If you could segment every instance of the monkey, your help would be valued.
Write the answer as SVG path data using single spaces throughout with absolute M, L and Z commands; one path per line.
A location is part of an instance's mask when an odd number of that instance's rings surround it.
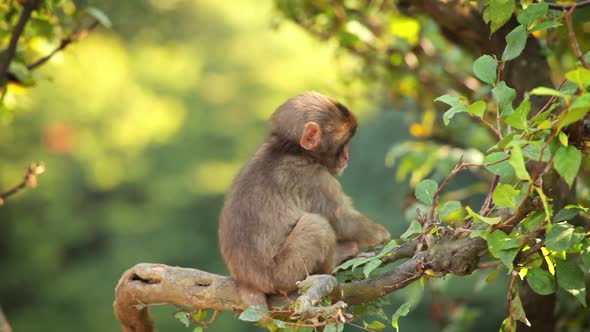
M 335 267 L 344 260 L 357 255 L 360 247 L 377 246 L 390 238 L 390 234 L 385 227 L 373 221 L 353 208 L 352 201 L 343 191 L 337 177 L 347 166 L 349 159 L 349 143 L 357 128 L 357 120 L 347 107 L 331 98 L 316 92 L 306 92 L 290 99 L 276 109 L 270 118 L 270 135 L 239 172 L 225 198 L 219 221 L 219 242 L 222 255 L 232 277 L 236 282 L 239 295 L 244 304 L 267 306 L 267 294 L 286 294 L 297 289 L 296 282 L 304 279 L 308 274 L 330 274 Z

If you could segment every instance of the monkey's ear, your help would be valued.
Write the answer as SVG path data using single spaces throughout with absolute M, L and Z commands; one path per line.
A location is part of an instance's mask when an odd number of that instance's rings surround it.
M 305 124 L 302 136 L 300 141 L 300 145 L 307 150 L 312 150 L 319 146 L 321 138 L 321 128 L 319 124 L 315 122 L 309 122 Z

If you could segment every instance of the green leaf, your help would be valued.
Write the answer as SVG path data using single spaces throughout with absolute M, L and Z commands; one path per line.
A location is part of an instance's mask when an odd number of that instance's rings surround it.
M 502 263 L 507 267 L 510 272 L 513 268 L 513 262 L 520 249 L 521 244 L 519 238 L 511 237 L 502 231 L 501 230 L 497 230 L 492 233 L 485 236 L 485 238 L 488 244 L 488 248 L 491 255 L 501 260 Z
M 522 150 L 524 157 L 537 161 L 542 160 L 540 161 L 546 162 L 550 160 L 551 156 L 551 151 L 547 148 L 543 150 L 543 155 L 541 159 L 541 152 L 540 148 L 538 144 L 532 143 L 522 147 Z
M 559 132 L 558 138 L 560 142 L 562 145 L 567 147 L 569 143 L 569 139 L 567 135 L 563 132 Z
M 516 199 L 520 192 L 520 190 L 514 189 L 512 185 L 506 184 L 498 184 L 493 193 L 492 197 L 495 204 L 500 207 L 507 207 L 516 208 Z
M 491 85 L 494 85 L 496 80 L 497 74 L 497 62 L 494 58 L 489 55 L 483 55 L 476 60 L 473 64 L 473 72 L 476 77 L 482 81 Z
M 509 61 L 517 57 L 521 54 L 525 47 L 527 38 L 527 33 L 525 28 L 523 25 L 519 25 L 519 26 L 512 30 L 506 37 L 507 45 L 502 55 L 502 61 L 504 62 Z
M 447 94 L 440 96 L 433 100 L 436 101 L 442 102 L 450 106 L 453 106 L 460 105 L 460 98 L 458 97 Z
M 582 156 L 581 152 L 574 146 L 571 145 L 566 147 L 562 146 L 558 150 L 555 154 L 554 163 L 554 167 L 557 172 L 563 177 L 567 184 L 571 187 L 578 173 L 581 164 Z
M 401 235 L 399 236 L 403 239 L 406 239 L 410 237 L 415 234 L 419 234 L 423 232 L 423 229 L 421 224 L 416 220 L 412 220 L 407 230 Z
M 430 179 L 427 179 L 422 181 L 416 186 L 415 193 L 417 199 L 421 202 L 427 205 L 432 205 L 433 201 L 434 195 L 438 188 L 438 184 L 434 181 Z
M 438 215 L 441 220 L 445 219 L 447 216 L 454 212 L 462 208 L 461 202 L 457 201 L 447 201 L 440 209 Z
M 586 306 L 585 295 L 586 291 L 585 284 L 585 280 L 583 271 L 573 262 L 565 260 L 561 260 L 557 259 L 556 262 L 556 273 L 558 285 L 566 291 L 577 298 L 584 307 Z
M 535 95 L 544 95 L 560 97 L 567 99 L 571 98 L 570 97 L 569 95 L 559 91 L 552 88 L 544 87 L 538 87 L 530 91 L 530 94 Z
M 524 180 L 530 180 L 530 176 L 526 168 L 521 148 L 519 145 L 513 145 L 511 151 L 510 159 L 510 163 L 514 169 L 516 175 L 519 179 Z
M 585 233 L 582 228 L 575 228 L 572 225 L 565 222 L 563 222 L 554 225 L 548 233 L 546 237 L 546 241 L 545 244 L 548 249 L 555 251 L 563 251 L 568 249 L 579 243 L 584 239 Z
M 27 86 L 34 85 L 35 79 L 32 72 L 28 68 L 25 64 L 19 61 L 12 61 L 9 65 L 9 72 L 14 75 L 20 84 Z
M 367 329 L 375 331 L 380 331 L 382 330 L 387 326 L 382 323 L 383 322 L 378 321 L 374 321 L 370 323 L 363 322 L 364 327 Z
M 489 5 L 485 9 L 483 13 L 483 18 L 486 23 L 491 23 L 491 31 L 492 33 L 496 31 L 506 23 L 510 19 L 515 8 L 515 0 L 495 0 L 489 2 Z
M 590 85 L 590 70 L 583 67 L 579 67 L 566 73 L 565 76 L 567 79 L 577 84 L 580 88 L 584 89 L 586 86 Z
M 520 321 L 526 325 L 530 327 L 531 325 L 526 316 L 519 295 L 517 290 L 513 295 L 509 310 L 510 316 L 512 319 Z
M 534 32 L 546 29 L 558 27 L 562 25 L 560 22 L 554 21 L 543 21 L 541 22 L 533 27 L 533 28 L 529 30 L 529 33 L 533 33 Z
M 370 273 L 374 270 L 381 265 L 381 261 L 377 259 L 371 261 L 364 266 L 363 271 L 365 278 L 369 278 Z
M 579 214 L 579 212 L 584 212 L 587 210 L 586 209 L 573 205 L 568 205 L 557 213 L 554 217 L 553 222 L 569 221 Z
M 100 10 L 94 7 L 87 7 L 85 10 L 88 14 L 89 15 L 95 19 L 102 25 L 107 28 L 111 28 L 112 24 L 110 20 L 106 14 Z
M 194 332 L 203 332 L 203 327 L 199 326 L 198 326 L 194 328 L 193 331 Z
M 337 332 L 337 327 L 335 323 L 331 323 L 325 326 L 323 331 L 326 332 Z
M 537 211 L 535 212 L 534 212 L 529 216 L 525 219 L 523 224 L 526 230 L 530 232 L 531 232 L 537 228 L 541 223 L 547 219 L 546 214 L 544 211 Z
M 208 314 L 207 310 L 199 309 L 201 310 L 197 310 L 193 315 L 193 319 L 196 321 L 202 321 L 206 318 Z
M 254 306 L 250 306 L 239 315 L 238 319 L 244 321 L 252 322 L 256 322 L 260 321 L 263 317 L 262 312 L 264 312 L 266 308 L 262 307 Z
M 284 321 L 278 320 L 273 320 L 273 322 L 276 326 L 277 327 L 281 329 L 286 328 L 287 326 L 287 325 Z
M 500 81 L 497 86 L 492 89 L 492 93 L 498 104 L 499 109 L 502 116 L 506 116 L 513 112 L 512 102 L 516 96 L 516 92 L 513 88 L 508 87 L 504 81 Z
M 535 3 L 531 4 L 518 15 L 517 19 L 519 23 L 527 27 L 531 25 L 534 21 L 547 12 L 548 7 L 547 3 L 541 2 L 543 3 Z
M 488 249 L 492 252 L 497 252 L 501 250 L 519 248 L 521 245 L 520 239 L 516 237 L 511 236 L 507 234 L 501 230 L 497 230 L 485 236 L 488 243 Z
M 531 104 L 529 100 L 525 99 L 514 112 L 506 117 L 505 122 L 514 128 L 522 130 L 528 128 L 528 123 L 527 116 L 531 109 Z
M 484 101 L 480 100 L 472 104 L 467 107 L 469 113 L 470 113 L 480 118 L 483 116 L 486 110 L 486 104 Z
M 460 105 L 453 106 L 443 114 L 443 121 L 445 125 L 448 125 L 455 114 L 459 113 L 468 112 L 468 108 L 464 105 L 462 104 L 458 104 Z
M 496 164 L 490 165 L 485 167 L 486 169 L 494 174 L 501 176 L 514 176 L 514 170 L 510 164 L 509 160 L 505 160 Z M 502 152 L 495 152 L 488 155 L 484 158 L 483 163 L 486 164 L 498 161 L 509 157 L 508 153 Z
M 504 150 L 516 140 L 518 140 L 518 137 L 517 137 L 515 132 L 511 132 L 503 137 L 502 139 L 488 150 L 489 151 L 496 149 Z
M 468 206 L 466 208 L 467 213 L 477 221 L 482 221 L 490 225 L 494 225 L 500 222 L 502 218 L 500 217 L 485 217 L 480 215 L 476 213 Z
M 176 313 L 175 312 L 174 317 L 177 319 L 186 327 L 189 327 L 190 323 L 187 313 L 183 311 L 180 311 Z
M 584 117 L 590 110 L 590 93 L 584 93 L 573 101 L 569 109 L 565 112 L 563 117 L 559 123 L 559 129 L 584 118 Z
M 516 325 L 517 325 L 511 317 L 506 317 L 502 322 L 500 327 L 499 332 L 516 332 Z
M 556 289 L 556 282 L 554 276 L 549 272 L 538 267 L 536 267 L 528 270 L 526 278 L 529 285 L 536 293 L 542 295 L 546 295 L 554 293 Z
M 404 317 L 405 316 L 410 312 L 411 308 L 411 304 L 409 303 L 405 303 L 400 306 L 392 316 L 391 323 L 392 325 L 396 330 L 398 332 L 400 331 L 398 323 L 400 317 Z

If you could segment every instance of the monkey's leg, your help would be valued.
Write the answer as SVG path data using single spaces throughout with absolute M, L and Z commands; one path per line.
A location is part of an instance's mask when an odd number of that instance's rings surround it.
M 359 244 L 355 241 L 339 241 L 337 245 L 337 251 L 335 257 L 335 265 L 338 265 L 349 258 L 355 257 L 359 252 Z
M 237 289 L 241 299 L 243 303 L 249 306 L 261 306 L 268 307 L 266 295 L 262 292 L 256 289 L 243 284 L 238 284 Z
M 337 246 L 335 233 L 331 225 L 326 219 L 319 215 L 306 213 L 299 220 L 285 241 L 277 254 L 274 258 L 273 275 L 274 287 L 276 291 L 280 291 L 289 292 L 297 289 L 296 282 L 305 279 L 307 275 L 314 274 L 329 274 L 335 266 Z

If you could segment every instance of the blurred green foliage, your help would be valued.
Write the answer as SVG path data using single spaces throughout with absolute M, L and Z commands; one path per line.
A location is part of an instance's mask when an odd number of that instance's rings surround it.
M 361 117 L 361 128 L 351 147 L 352 160 L 341 181 L 359 209 L 399 234 L 407 227 L 401 207 L 416 206 L 405 180 L 413 185 L 433 171 L 435 179 L 446 176 L 461 153 L 476 161 L 492 140 L 487 132 L 459 115 L 445 132 L 440 130 L 442 117 L 432 100 L 450 87 L 478 98 L 489 91 L 469 75 L 474 58 L 443 39 L 433 22 L 424 17 L 403 17 L 390 1 L 370 1 L 385 7 L 363 6 L 363 1 L 347 0 L 339 7 L 324 1 L 103 0 L 74 2 L 56 1 L 74 18 L 75 8 L 99 7 L 113 24 L 111 30 L 97 29 L 86 40 L 69 46 L 32 74 L 37 86 L 29 89 L 27 84 L 9 84 L 0 116 L 0 188 L 9 188 L 21 179 L 24 167 L 34 160 L 44 160 L 48 166 L 39 187 L 10 198 L 0 209 L 0 303 L 16 331 L 102 331 L 119 329 L 111 310 L 115 285 L 122 272 L 138 262 L 155 262 L 196 268 L 227 275 L 217 248 L 217 215 L 232 177 L 266 135 L 266 118 L 283 100 L 302 91 L 315 89 L 344 101 Z M 418 284 L 388 297 L 390 313 L 409 300 L 418 307 L 398 323 L 404 331 L 436 330 L 437 308 L 446 307 L 447 331 L 458 331 L 474 324 L 482 331 L 495 331 L 505 313 L 506 277 L 502 275 L 484 288 L 489 271 L 480 271 L 469 277 L 439 279 L 429 283 L 425 293 Z M 52 51 L 75 27 L 74 21 L 64 21 L 65 29 L 23 39 L 33 52 L 19 58 L 23 65 Z M 474 185 L 470 176 L 462 176 L 452 184 L 447 199 L 478 201 L 488 188 Z M 551 62 L 556 72 L 575 63 L 561 30 L 552 37 Z M 155 308 L 157 326 L 163 331 L 186 331 L 173 317 L 174 307 Z M 231 313 L 224 313 L 210 331 L 254 330 L 253 326 L 236 319 Z M 417 138 L 434 137 L 443 143 L 411 142 L 390 151 L 392 144 L 407 139 L 408 133 Z M 394 170 L 385 167 L 385 156 L 390 166 L 402 156 L 406 159 Z M 0 25 L 0 39 L 4 43 L 11 29 Z M 44 17 L 36 17 L 32 29 L 43 25 Z M 590 39 L 580 38 L 582 47 L 588 49 Z M 299 24 L 321 40 L 315 39 L 295 25 Z M 341 17 L 342 9 L 347 13 L 345 22 Z

